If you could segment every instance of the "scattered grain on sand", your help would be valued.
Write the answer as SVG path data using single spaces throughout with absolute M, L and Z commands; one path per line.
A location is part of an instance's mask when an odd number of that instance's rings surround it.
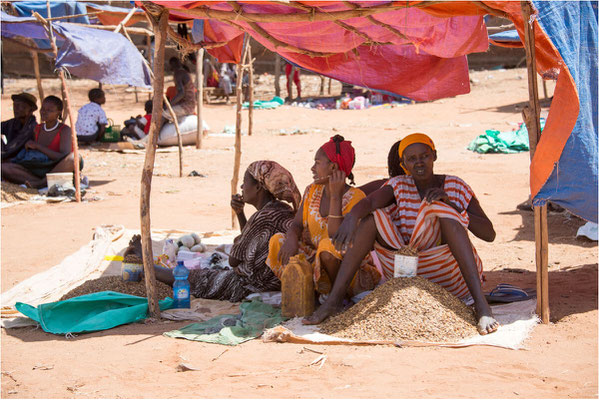
M 11 203 L 19 201 L 26 201 L 33 197 L 38 195 L 38 190 L 30 188 L 24 188 L 18 185 L 12 183 L 6 182 L 1 182 L 1 194 L 2 202 Z
M 123 281 L 121 276 L 108 276 L 86 281 L 81 285 L 75 288 L 63 296 L 60 300 L 65 300 L 70 298 L 92 293 L 104 291 L 113 291 L 143 297 L 147 297 L 144 279 L 139 282 Z M 156 292 L 160 301 L 166 297 L 172 297 L 172 287 L 159 281 L 156 281 Z
M 413 340 L 431 342 L 454 342 L 477 334 L 475 317 L 472 309 L 440 286 L 421 277 L 395 278 L 381 285 L 359 302 L 344 312 L 332 317 L 322 324 L 320 332 L 340 337 L 361 340 Z

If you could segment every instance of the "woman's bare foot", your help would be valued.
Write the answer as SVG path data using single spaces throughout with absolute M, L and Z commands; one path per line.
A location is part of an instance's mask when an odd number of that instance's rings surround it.
M 338 313 L 342 311 L 344 306 L 339 302 L 332 301 L 330 296 L 325 303 L 320 306 L 313 314 L 307 317 L 302 320 L 302 324 L 307 325 L 315 325 L 319 324 L 329 317 Z
M 485 300 L 484 304 L 475 304 L 475 312 L 477 320 L 477 329 L 480 335 L 485 335 L 494 332 L 498 329 L 499 323 L 495 320 L 490 307 Z

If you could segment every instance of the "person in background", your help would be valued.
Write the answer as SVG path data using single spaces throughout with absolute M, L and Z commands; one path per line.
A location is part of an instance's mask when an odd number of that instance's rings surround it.
M 294 65 L 287 63 L 285 66 L 285 72 L 287 83 L 286 88 L 287 86 L 287 91 L 288 95 L 285 101 L 291 102 L 292 98 L 293 98 L 292 93 L 292 84 L 290 78 L 292 76 L 293 83 L 295 83 L 297 91 L 297 96 L 294 101 L 301 101 L 301 85 L 299 68 Z
M 78 142 L 80 144 L 88 144 L 102 139 L 103 138 L 108 121 L 105 113 L 101 106 L 106 103 L 105 94 L 101 89 L 95 88 L 89 91 L 88 96 L 90 102 L 79 109 L 76 124 L 76 130 Z
M 390 149 L 387 162 L 389 178 L 392 178 L 401 175 L 405 175 L 405 172 L 401 166 L 401 161 L 398 154 L 398 150 L 401 140 L 394 143 Z M 386 183 L 389 179 L 380 179 L 365 184 L 359 187 L 367 196 L 378 189 Z
M 122 138 L 129 137 L 136 140 L 140 140 L 144 138 L 148 135 L 151 123 L 152 113 L 152 100 L 147 100 L 144 106 L 145 114 L 143 117 L 139 115 L 124 122 L 125 128 L 121 129 L 121 134 Z
M 174 74 L 174 79 L 176 91 L 174 96 L 170 101 L 173 111 L 178 119 L 185 116 L 194 114 L 196 110 L 196 97 L 195 92 L 196 90 L 191 77 L 189 73 L 179 59 L 173 56 L 169 61 L 169 65 Z M 164 119 L 172 122 L 172 117 L 167 109 L 163 110 Z
M 42 123 L 36 126 L 34 130 L 34 138 L 26 143 L 24 148 L 10 162 L 2 164 L 1 174 L 3 179 L 16 184 L 24 184 L 34 188 L 41 188 L 46 186 L 47 182 L 46 177 L 47 173 L 74 172 L 74 159 L 72 151 L 72 145 L 71 128 L 60 121 L 63 109 L 63 102 L 57 96 L 48 96 L 43 100 L 40 112 Z M 80 157 L 80 170 L 83 166 L 83 161 Z
M 34 129 L 37 124 L 36 117 L 32 114 L 37 110 L 36 97 L 28 93 L 21 93 L 10 96 L 13 101 L 13 112 L 14 118 L 2 122 L 0 130 L 2 135 L 1 150 L 1 157 L 3 163 L 16 155 L 34 135 Z

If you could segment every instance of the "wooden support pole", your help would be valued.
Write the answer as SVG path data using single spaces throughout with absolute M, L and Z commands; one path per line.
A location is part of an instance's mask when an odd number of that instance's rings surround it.
M 39 98 L 40 100 L 40 105 L 44 98 L 45 98 L 41 79 L 38 54 L 36 51 L 30 51 L 33 63 L 34 71 L 36 79 Z
M 328 92 L 329 96 L 331 94 L 332 78 L 329 78 L 328 83 Z
M 249 103 L 248 112 L 248 136 L 251 136 L 253 132 L 253 122 L 254 106 L 254 102 L 253 65 L 254 60 L 251 54 L 251 45 L 249 39 L 246 46 L 248 46 L 246 63 L 248 66 L 248 99 Z
M 201 49 L 196 52 L 196 77 L 197 99 L 197 128 L 196 145 L 196 149 L 201 149 L 202 145 L 203 127 L 202 119 L 203 103 L 203 90 L 204 86 L 203 71 L 204 49 Z
M 320 75 L 320 86 L 319 95 L 323 96 L 324 94 L 325 77 L 322 75 Z
M 275 78 L 274 82 L 275 92 L 275 96 L 280 97 L 280 85 L 281 65 L 281 56 L 277 53 L 275 53 L 275 72 L 274 74 Z
M 150 19 L 155 35 L 154 64 L 153 101 L 152 117 L 141 181 L 140 212 L 141 226 L 141 236 L 146 290 L 148 298 L 149 315 L 153 318 L 160 318 L 160 312 L 157 298 L 151 235 L 150 202 L 151 187 L 160 123 L 162 119 L 162 112 L 164 93 L 164 62 L 165 46 L 167 37 L 166 30 L 168 22 L 168 10 L 163 9 L 158 17 L 158 21 L 150 15 Z
M 524 22 L 526 60 L 527 64 L 529 93 L 529 106 L 523 110 L 523 115 L 528 130 L 530 146 L 530 158 L 533 159 L 537 144 L 541 137 L 540 120 L 540 106 L 538 96 L 538 88 L 535 49 L 534 22 L 530 23 L 530 17 L 533 13 L 532 5 L 527 0 L 522 0 L 521 4 Z M 548 248 L 547 215 L 547 205 L 534 206 L 535 245 L 536 251 L 535 255 L 537 278 L 537 312 L 544 324 L 549 322 L 550 318 L 548 288 Z
M 61 67 L 58 71 L 59 78 L 61 82 L 61 89 L 67 112 L 71 129 L 72 150 L 74 158 L 74 164 L 75 196 L 77 202 L 81 202 L 80 179 L 78 145 L 75 126 L 73 120 L 68 89 L 64 72 Z M 51 21 L 47 21 L 37 13 L 35 15 L 46 27 L 48 31 L 51 45 L 54 56 L 56 62 L 58 55 L 58 51 Z M 49 19 L 51 16 L 50 2 L 47 0 L 46 5 Z
M 231 195 L 237 194 L 237 187 L 239 176 L 241 153 L 241 131 L 242 115 L 241 111 L 242 107 L 242 98 L 241 94 L 242 90 L 242 84 L 244 67 L 243 66 L 246 56 L 249 39 L 249 35 L 245 33 L 244 46 L 243 44 L 244 53 L 239 64 L 237 66 L 236 97 L 236 119 L 235 142 L 235 146 L 234 165 L 233 176 L 231 180 Z M 237 221 L 235 212 L 232 209 L 232 227 L 234 230 L 237 226 Z
M 182 151 L 183 153 L 182 144 L 182 139 L 180 129 L 178 123 L 177 117 L 168 99 L 164 93 L 163 98 L 164 102 L 170 114 L 173 119 L 172 123 L 173 122 L 177 136 L 179 152 L 179 177 L 183 176 L 183 160 Z
M 117 26 L 114 30 L 115 31 L 112 32 L 117 33 L 119 32 L 121 28 L 125 27 L 126 24 L 133 15 L 137 10 L 136 6 L 135 8 L 134 6 L 125 17 Z M 125 34 L 127 34 L 125 30 L 124 29 Z

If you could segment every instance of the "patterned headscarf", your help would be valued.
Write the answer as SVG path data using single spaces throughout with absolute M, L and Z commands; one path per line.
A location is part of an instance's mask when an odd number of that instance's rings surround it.
M 301 201 L 301 195 L 290 172 L 286 169 L 276 162 L 267 160 L 262 160 L 253 162 L 248 166 L 247 170 L 255 180 L 261 183 L 265 188 L 269 192 L 276 198 L 280 200 L 285 200 L 293 205 L 294 210 L 297 210 Z

